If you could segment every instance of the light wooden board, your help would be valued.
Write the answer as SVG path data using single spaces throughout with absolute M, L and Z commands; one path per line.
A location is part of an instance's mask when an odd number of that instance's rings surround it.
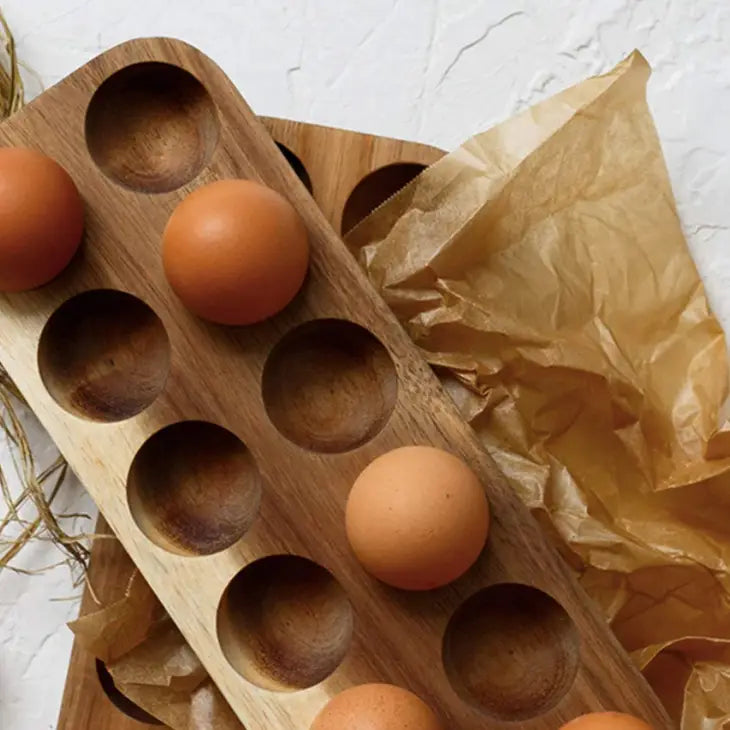
M 507 725 L 502 719 L 489 719 L 463 696 L 470 686 L 473 698 L 497 707 L 499 716 L 530 713 L 559 684 L 568 690 L 557 705 L 520 725 L 547 730 L 582 712 L 603 707 L 633 712 L 661 728 L 670 726 L 661 706 L 523 506 L 509 488 L 385 304 L 376 295 L 326 219 L 226 76 L 205 56 L 178 41 L 159 39 L 131 42 L 107 52 L 40 97 L 0 129 L 3 144 L 41 147 L 72 172 L 88 210 L 85 251 L 60 278 L 40 291 L 0 298 L 0 359 L 100 507 L 102 513 L 244 724 L 254 728 L 306 728 L 330 696 L 353 684 L 376 680 L 406 685 L 430 703 L 449 726 L 466 730 Z M 287 310 L 263 325 L 235 330 L 208 326 L 188 315 L 167 287 L 160 265 L 159 238 L 172 209 L 192 187 L 224 176 L 257 179 L 285 194 L 300 211 L 314 247 L 310 274 L 302 292 Z M 390 447 L 428 442 L 462 456 L 481 477 L 494 512 L 489 544 L 479 563 L 454 585 L 430 594 L 406 594 L 388 589 L 365 575 L 347 548 L 342 519 L 348 488 L 362 467 Z M 333 317 L 357 323 L 381 342 L 393 359 L 398 393 L 383 429 L 347 453 L 321 453 L 295 445 L 269 419 L 260 387 L 267 357 L 286 334 L 299 324 Z M 192 557 L 174 551 L 169 532 L 150 540 L 134 521 L 127 498 L 127 476 L 138 452 L 153 434 L 171 424 L 193 419 L 222 425 L 245 441 L 249 456 L 226 454 L 226 465 L 252 471 L 252 458 L 262 477 L 258 514 L 243 538 L 218 554 Z M 321 352 L 291 352 L 293 380 L 282 380 L 273 390 L 297 402 L 285 415 L 304 441 L 333 426 L 326 414 L 351 438 L 387 404 L 392 375 L 368 340 L 320 322 L 317 337 Z M 552 595 L 569 613 L 577 633 L 545 601 L 536 602 L 537 612 L 519 603 L 521 592 L 511 589 L 479 610 L 460 614 L 474 633 L 491 635 L 491 655 L 471 654 L 469 635 L 454 636 L 447 664 L 462 677 L 458 694 L 443 668 L 442 641 L 451 615 L 480 588 L 505 582 L 528 584 Z M 208 500 L 195 512 L 176 502 L 184 538 L 215 538 L 209 525 L 195 522 L 230 494 L 227 483 L 212 478 Z M 244 567 L 267 555 L 299 555 L 326 569 L 333 579 L 295 560 L 274 561 L 266 571 L 246 570 L 247 581 L 219 625 L 218 607 L 229 583 Z M 73 295 L 96 289 L 124 290 L 150 306 L 161 322 L 120 296 L 95 296 L 51 322 L 56 330 L 39 345 L 48 317 Z M 355 392 L 315 396 L 298 369 L 298 355 L 308 364 L 319 356 L 328 381 L 352 383 Z M 109 75 L 140 62 L 163 62 L 185 70 L 205 83 L 210 100 L 186 76 L 167 67 L 138 67 L 113 81 L 87 117 L 91 97 Z M 535 652 L 533 671 L 517 676 L 489 660 Z M 305 683 L 334 663 L 342 659 L 331 674 L 306 690 L 277 691 Z M 80 350 L 69 342 L 84 323 L 94 331 Z M 125 188 L 102 172 L 89 155 L 90 147 L 105 172 L 147 192 Z M 137 416 L 102 424 L 77 414 L 120 418 L 137 410 Z M 170 452 L 184 461 L 204 439 Z M 141 480 L 154 476 L 154 460 L 142 460 Z M 170 374 L 164 378 L 166 338 L 170 345 Z M 256 603 L 262 589 L 270 601 L 262 613 Z M 306 418 L 300 411 L 305 402 L 315 410 Z M 65 409 L 45 389 L 44 376 Z M 251 645 L 262 662 L 248 662 Z M 94 363 L 78 362 L 98 349 Z M 290 390 L 291 381 L 304 386 L 302 394 Z M 246 668 L 245 680 L 228 660 Z M 296 585 L 302 594 L 286 595 Z
M 387 198 L 409 175 L 439 159 L 444 153 L 435 148 L 415 143 L 275 118 L 261 118 L 276 143 L 283 145 L 294 167 L 307 181 L 315 201 L 335 229 L 341 229 L 344 209 L 361 215 Z M 74 641 L 57 730 L 139 730 L 142 726 L 154 727 L 140 720 L 140 713 L 112 693 L 113 700 L 108 697 L 109 687 L 103 688 L 99 678 L 97 659 Z M 122 598 L 135 566 L 118 541 L 98 540 L 93 543 L 89 579 L 99 601 L 105 606 Z M 81 616 L 98 608 L 91 592 L 87 590 L 82 601 Z M 100 535 L 110 531 L 101 517 L 96 529 Z

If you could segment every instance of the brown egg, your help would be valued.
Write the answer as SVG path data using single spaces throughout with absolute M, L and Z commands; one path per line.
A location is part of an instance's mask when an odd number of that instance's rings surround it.
M 58 163 L 41 153 L 30 148 L 0 148 L 0 292 L 17 292 L 37 288 L 51 281 L 66 268 L 81 243 L 84 224 L 83 202 L 71 177 Z
M 429 706 L 414 694 L 402 688 L 386 684 L 365 684 L 348 689 L 335 696 L 316 717 L 310 730 L 445 730 Z
M 346 507 L 346 527 L 348 539 L 356 556 L 366 570 L 383 582 L 399 588 L 414 590 L 426 590 L 442 586 L 461 576 L 476 560 L 485 544 L 489 523 L 489 508 L 483 488 L 474 472 L 459 458 L 442 450 L 426 446 L 410 446 L 396 449 L 380 456 L 364 469 L 353 485 Z
M 301 218 L 293 206 L 277 192 L 256 182 L 245 180 L 224 180 L 205 185 L 187 196 L 177 207 L 170 218 L 163 235 L 163 260 L 165 272 L 171 286 L 186 307 L 200 317 L 220 324 L 243 325 L 261 321 L 279 312 L 292 300 L 302 285 L 308 268 L 309 248 L 307 231 Z
M 643 721 L 630 715 L 614 712 L 601 712 L 588 714 L 581 716 L 562 726 L 561 730 L 652 730 L 652 727 Z

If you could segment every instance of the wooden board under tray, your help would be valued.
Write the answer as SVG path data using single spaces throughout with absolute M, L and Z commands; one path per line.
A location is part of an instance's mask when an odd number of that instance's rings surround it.
M 200 52 L 177 40 L 153 39 L 129 42 L 98 57 L 35 100 L 0 128 L 0 144 L 36 146 L 57 160 L 73 175 L 87 206 L 84 249 L 64 274 L 40 291 L 0 296 L 0 359 L 247 730 L 296 730 L 308 728 L 317 712 L 339 691 L 362 682 L 384 681 L 407 686 L 431 705 L 447 727 L 471 730 L 514 726 L 550 730 L 580 713 L 601 708 L 624 710 L 648 719 L 657 729 L 670 726 L 660 703 L 465 422 L 384 302 L 380 299 L 306 189 L 224 73 Z M 215 327 L 192 317 L 172 294 L 162 271 L 159 242 L 170 213 L 192 188 L 230 176 L 258 180 L 284 194 L 300 212 L 313 245 L 310 272 L 302 291 L 285 311 L 263 324 L 242 328 Z M 350 485 L 368 462 L 389 449 L 417 442 L 442 447 L 462 457 L 481 478 L 494 514 L 488 546 L 474 567 L 453 585 L 426 594 L 388 589 L 365 573 L 347 546 L 342 515 Z M 158 501 L 161 474 L 176 473 L 163 504 Z

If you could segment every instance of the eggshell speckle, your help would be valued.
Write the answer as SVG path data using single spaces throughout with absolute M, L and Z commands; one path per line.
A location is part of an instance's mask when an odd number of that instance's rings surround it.
M 163 264 L 168 281 L 185 306 L 201 318 L 224 325 L 245 325 L 261 321 L 279 312 L 292 300 L 302 285 L 308 268 L 309 254 L 308 234 L 302 219 L 292 204 L 276 191 L 251 180 L 220 180 L 197 189 L 181 202 L 170 217 L 163 236 Z
M 0 292 L 16 292 L 34 289 L 48 283 L 62 272 L 72 259 L 81 242 L 84 225 L 84 208 L 79 192 L 69 175 L 56 161 L 33 149 L 0 147 Z
M 365 569 L 380 580 L 395 587 L 412 590 L 426 590 L 445 585 L 459 577 L 474 563 L 484 546 L 488 534 L 489 510 L 484 490 L 476 475 L 462 460 L 445 451 L 427 446 L 409 446 L 393 450 L 379 457 L 364 469 L 353 485 L 346 507 L 346 529 L 349 542 L 356 556 Z
M 614 712 L 590 713 L 579 717 L 564 725 L 560 730 L 652 730 L 652 727 L 643 721 L 630 715 Z
M 348 689 L 334 697 L 319 714 L 312 725 L 310 730 L 445 730 L 429 706 L 414 694 L 402 688 L 386 684 L 365 684 Z

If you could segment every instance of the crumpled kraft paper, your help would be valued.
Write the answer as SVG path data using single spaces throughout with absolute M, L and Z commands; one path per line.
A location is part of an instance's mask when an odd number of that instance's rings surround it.
M 138 706 L 173 730 L 244 730 L 242 726 L 190 647 L 165 612 L 144 580 L 136 572 L 123 598 L 68 624 L 80 643 L 96 657 L 104 661 L 117 689 Z
M 662 152 L 644 94 L 650 67 L 637 51 L 610 73 L 581 83 L 472 139 L 426 171 L 350 233 L 347 243 L 430 363 L 446 373 L 446 387 L 504 473 L 579 574 L 588 593 L 599 601 L 619 638 L 635 656 L 683 730 L 721 728 L 730 718 L 730 441 L 723 408 L 729 390 L 725 335 L 711 311 L 681 230 Z
M 683 730 L 730 728 L 730 456 L 730 429 L 723 410 L 729 384 L 724 334 L 710 310 L 681 231 L 663 157 L 644 94 L 650 68 L 636 52 L 611 72 L 577 85 L 474 138 L 430 168 L 353 230 L 346 242 L 424 354 L 441 374 L 444 385 L 516 490 L 576 571 Z M 135 602 L 136 583 L 126 601 L 86 618 L 86 640 L 115 658 L 108 667 L 120 689 L 174 730 L 241 729 L 182 638 L 168 622 L 151 620 L 149 599 Z M 134 648 L 118 645 L 122 616 L 145 637 Z

